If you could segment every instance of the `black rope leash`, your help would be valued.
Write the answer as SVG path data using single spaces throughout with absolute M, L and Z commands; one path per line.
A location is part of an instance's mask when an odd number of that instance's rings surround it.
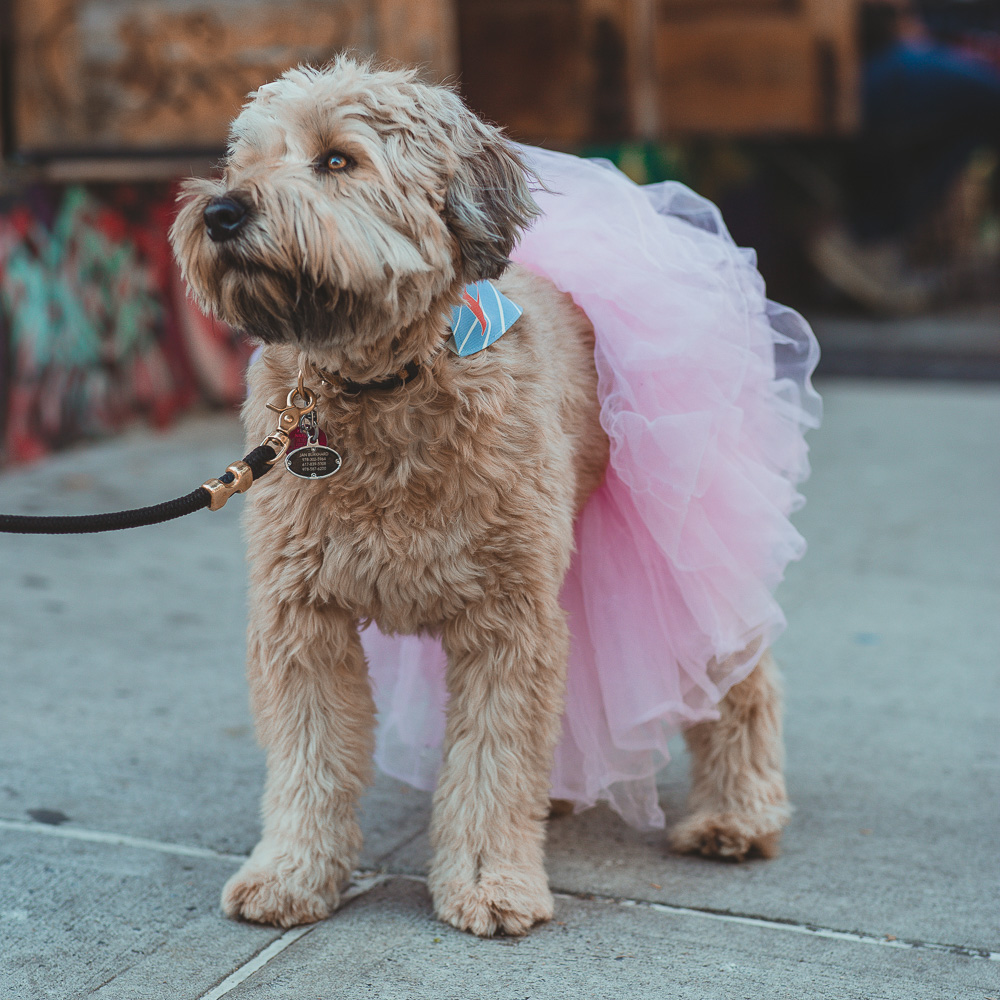
M 207 507 L 212 510 L 219 510 L 235 492 L 245 492 L 252 483 L 269 471 L 279 456 L 277 448 L 266 442 L 254 449 L 241 461 L 232 463 L 224 474 L 208 481 L 187 495 L 154 505 L 125 511 L 79 516 L 45 516 L 0 514 L 0 533 L 41 534 L 67 534 L 103 532 L 157 524 L 186 515 Z
M 303 385 L 303 374 L 300 370 L 297 386 L 289 392 L 284 407 L 268 403 L 267 407 L 278 414 L 277 427 L 264 441 L 241 460 L 230 464 L 225 473 L 216 479 L 211 479 L 187 495 L 155 505 L 120 512 L 75 516 L 0 515 L 0 533 L 41 534 L 63 534 L 103 532 L 157 524 L 189 514 L 206 507 L 214 511 L 222 508 L 233 494 L 246 492 L 255 481 L 267 473 L 288 449 L 291 434 L 300 424 L 300 420 L 316 408 L 316 393 Z M 295 398 L 302 398 L 304 405 L 296 405 Z

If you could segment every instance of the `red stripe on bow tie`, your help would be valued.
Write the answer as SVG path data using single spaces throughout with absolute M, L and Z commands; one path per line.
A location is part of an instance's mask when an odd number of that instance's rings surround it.
M 481 325 L 484 336 L 487 332 L 487 321 L 479 300 L 477 290 L 475 299 L 467 291 L 463 292 L 463 302 L 473 313 Z

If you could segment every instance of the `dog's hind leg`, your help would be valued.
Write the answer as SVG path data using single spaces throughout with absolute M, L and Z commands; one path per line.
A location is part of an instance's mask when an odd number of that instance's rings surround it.
M 438 916 L 455 927 L 485 936 L 501 933 L 519 935 L 552 916 L 553 903 L 542 861 L 552 754 L 559 729 L 568 645 L 567 623 L 553 584 L 545 595 L 517 593 L 470 611 L 444 629 L 444 643 L 449 655 L 449 699 L 444 762 L 434 802 L 432 836 L 435 852 L 429 882 Z
M 361 833 L 355 817 L 355 804 L 370 776 L 374 711 L 365 661 L 355 622 L 343 612 L 310 603 L 278 603 L 270 594 L 255 594 L 251 609 L 248 648 L 248 671 L 258 735 L 267 750 L 268 777 L 262 803 L 263 835 L 249 859 L 224 887 L 221 905 L 228 916 L 286 927 L 323 919 L 338 905 L 340 887 L 349 879 L 361 847 Z
M 781 698 L 777 670 L 768 650 L 750 675 L 730 690 L 719 706 L 720 720 L 698 724 L 684 733 L 692 759 L 692 788 L 689 799 L 691 814 L 680 822 L 671 832 L 671 845 L 676 851 L 739 861 L 751 855 L 770 857 L 777 855 L 781 831 L 790 815 L 783 774 L 783 747 L 781 731 Z

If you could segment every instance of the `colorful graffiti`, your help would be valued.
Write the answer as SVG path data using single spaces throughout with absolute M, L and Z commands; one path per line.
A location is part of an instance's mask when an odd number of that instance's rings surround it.
M 114 433 L 139 420 L 163 427 L 181 411 L 199 402 L 232 406 L 243 396 L 243 372 L 250 347 L 234 330 L 204 317 L 186 297 L 170 253 L 166 235 L 174 210 L 174 192 L 165 185 L 124 185 L 111 188 L 37 187 L 24 192 L 16 204 L 0 207 L 0 420 L 0 463 L 26 462 L 69 444 Z

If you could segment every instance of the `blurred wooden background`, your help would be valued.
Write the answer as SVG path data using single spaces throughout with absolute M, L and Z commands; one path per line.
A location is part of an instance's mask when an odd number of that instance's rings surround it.
M 6 57 L 12 64 L 4 75 L 12 92 L 5 103 L 11 117 L 6 131 L 17 152 L 36 154 L 220 149 L 229 124 L 250 91 L 297 63 L 320 63 L 345 47 L 410 64 L 424 64 L 439 78 L 456 72 L 453 12 L 444 0 L 152 0 L 141 4 L 124 0 L 14 0 Z
M 507 0 L 458 0 L 457 9 L 463 90 L 473 107 L 530 141 L 559 145 L 673 137 L 692 134 L 740 136 L 771 134 L 817 135 L 850 131 L 857 119 L 857 56 L 855 38 L 855 0 Z
M 293 64 L 323 61 L 344 47 L 421 67 L 429 79 L 458 81 L 471 106 L 522 139 L 558 147 L 690 135 L 830 135 L 850 131 L 856 120 L 855 0 L 300 0 L 11 0 L 0 24 L 0 95 L 5 153 L 46 157 L 102 153 L 120 155 L 221 150 L 229 123 L 248 92 Z

